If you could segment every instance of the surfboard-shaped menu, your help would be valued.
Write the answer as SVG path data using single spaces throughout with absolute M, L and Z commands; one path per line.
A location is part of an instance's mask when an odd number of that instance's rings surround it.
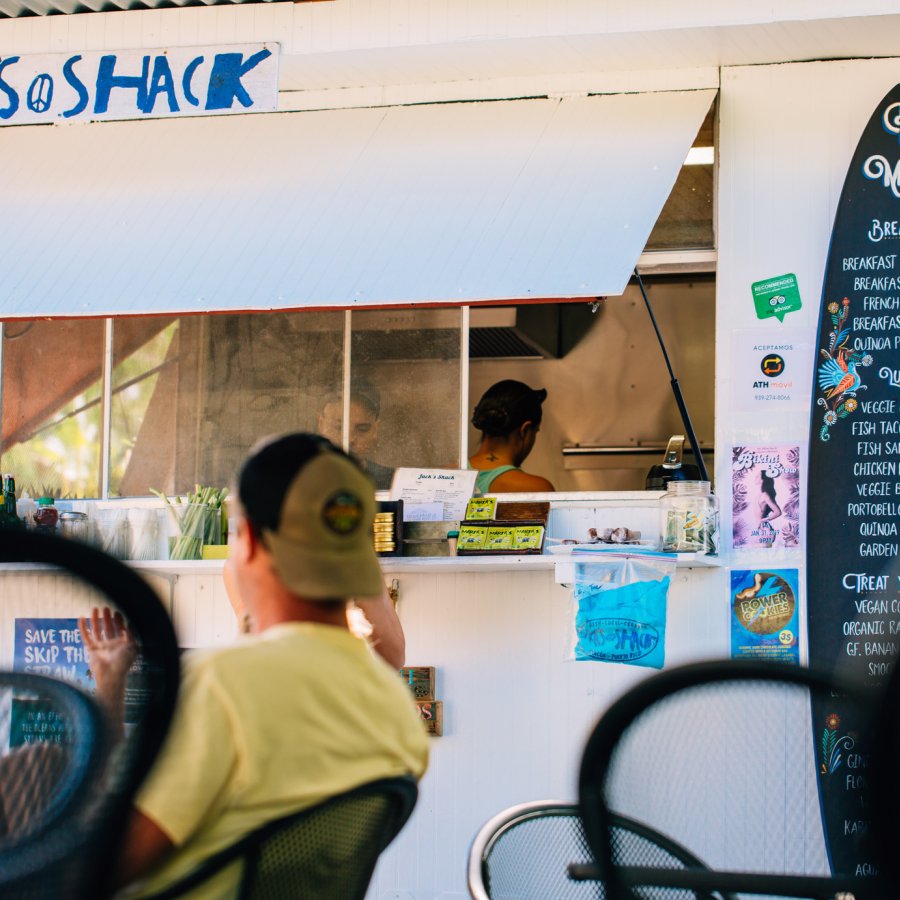
M 838 205 L 825 272 L 814 375 L 808 495 L 807 596 L 810 664 L 861 682 L 874 691 L 887 680 L 900 643 L 900 88 L 897 84 L 877 106 L 864 131 L 852 159 Z M 868 827 L 865 791 L 869 752 L 857 709 L 837 698 L 813 705 L 813 731 L 825 829 L 833 871 L 864 876 L 873 872 L 864 839 Z

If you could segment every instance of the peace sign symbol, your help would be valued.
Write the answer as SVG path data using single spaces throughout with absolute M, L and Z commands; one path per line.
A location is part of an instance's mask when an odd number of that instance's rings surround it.
M 49 108 L 52 100 L 53 92 L 53 78 L 48 74 L 44 73 L 36 76 L 30 85 L 27 96 L 27 105 L 30 110 L 36 113 L 41 113 L 46 112 Z

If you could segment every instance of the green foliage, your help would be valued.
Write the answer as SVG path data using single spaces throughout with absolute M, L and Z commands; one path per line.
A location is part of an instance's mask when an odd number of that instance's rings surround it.
M 101 384 L 99 380 L 61 407 L 38 427 L 28 440 L 21 442 L 3 453 L 2 470 L 16 476 L 18 494 L 28 493 L 31 497 L 50 496 L 57 498 L 91 498 L 100 496 L 100 480 L 102 424 Z M 124 475 L 142 423 L 158 382 L 158 368 L 163 364 L 178 327 L 176 320 L 114 367 L 111 424 L 110 482 L 113 494 Z

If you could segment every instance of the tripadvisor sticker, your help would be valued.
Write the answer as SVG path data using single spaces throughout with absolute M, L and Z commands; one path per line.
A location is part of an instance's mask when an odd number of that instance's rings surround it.
M 789 273 L 785 275 L 756 282 L 752 284 L 752 290 L 757 317 L 761 319 L 775 317 L 782 323 L 786 314 L 801 309 L 801 299 L 795 274 Z

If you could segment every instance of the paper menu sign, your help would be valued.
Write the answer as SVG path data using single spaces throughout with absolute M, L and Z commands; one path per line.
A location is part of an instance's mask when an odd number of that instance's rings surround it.
M 412 502 L 406 501 L 403 507 L 403 520 L 413 522 L 443 521 L 445 519 L 444 514 L 444 506 L 442 502 Z
M 407 504 L 415 505 L 439 503 L 443 504 L 443 521 L 458 521 L 464 519 L 467 502 L 474 492 L 475 482 L 477 475 L 477 470 L 431 469 L 400 468 L 395 469 L 391 489 L 391 500 L 404 500 L 404 509 Z

